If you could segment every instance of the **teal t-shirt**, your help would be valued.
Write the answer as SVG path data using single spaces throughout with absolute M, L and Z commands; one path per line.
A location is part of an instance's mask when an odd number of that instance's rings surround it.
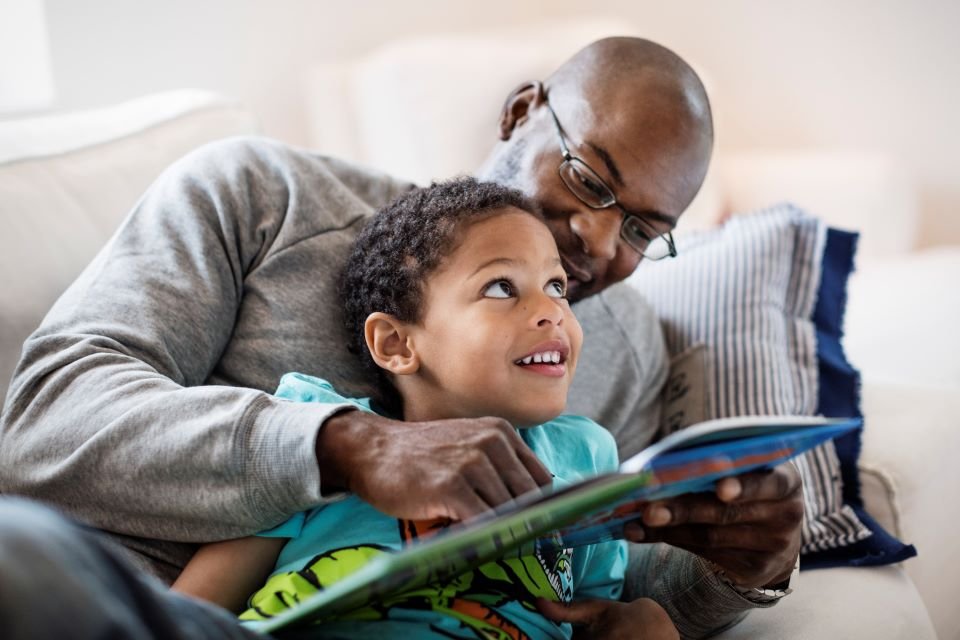
M 572 549 L 537 549 L 486 564 L 445 584 L 429 586 L 399 595 L 387 602 L 359 610 L 342 619 L 324 621 L 322 637 L 348 637 L 353 639 L 418 638 L 571 638 L 571 625 L 552 623 L 536 611 L 536 597 L 568 602 L 575 598 L 619 599 L 627 557 L 625 542 L 615 541 Z M 259 535 L 289 538 L 267 583 L 253 595 L 241 619 L 258 620 L 278 612 L 358 569 L 376 555 L 394 551 L 447 525 L 445 521 L 408 521 L 386 516 L 352 494 L 342 500 L 299 513 L 278 526 Z M 540 426 L 518 430 L 522 438 L 555 477 L 555 484 L 561 486 L 617 468 L 617 449 L 612 435 L 591 420 L 576 416 L 561 416 Z M 276 395 L 293 401 L 337 403 L 350 402 L 365 411 L 372 411 L 368 400 L 343 398 L 324 380 L 295 372 L 283 376 Z

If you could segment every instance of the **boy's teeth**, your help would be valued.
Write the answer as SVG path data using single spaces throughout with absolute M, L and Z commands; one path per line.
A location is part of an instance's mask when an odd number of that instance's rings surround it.
M 547 352 L 537 353 L 523 358 L 517 361 L 517 364 L 527 365 L 532 363 L 536 363 L 559 364 L 561 359 L 559 351 Z

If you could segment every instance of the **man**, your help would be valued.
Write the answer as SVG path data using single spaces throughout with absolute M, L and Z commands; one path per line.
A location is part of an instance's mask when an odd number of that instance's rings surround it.
M 139 567 L 170 582 L 199 542 L 248 535 L 349 489 L 394 517 L 466 517 L 550 481 L 546 472 L 504 421 L 451 420 L 433 423 L 399 423 L 337 405 L 286 403 L 269 395 L 283 371 L 298 370 L 324 377 L 350 395 L 371 395 L 372 387 L 346 345 L 334 291 L 336 278 L 353 238 L 371 212 L 411 186 L 353 166 L 264 141 L 235 141 L 204 148 L 175 165 L 148 191 L 116 236 L 60 300 L 26 345 L 5 406 L 0 447 L 0 489 L 57 504 L 69 514 L 108 533 Z M 666 369 L 662 338 L 649 309 L 616 283 L 630 274 L 653 243 L 673 247 L 669 233 L 703 181 L 712 145 L 711 113 L 701 83 L 685 63 L 667 50 L 641 39 L 617 38 L 594 42 L 545 81 L 524 84 L 509 96 L 500 119 L 500 140 L 478 175 L 519 187 L 543 206 L 558 244 L 596 366 L 577 377 L 587 404 L 570 409 L 590 415 L 613 430 L 625 454 L 652 437 L 655 398 Z M 749 608 L 774 602 L 754 587 L 782 587 L 797 559 L 802 508 L 798 475 L 789 464 L 769 474 L 754 474 L 723 483 L 714 497 L 686 497 L 648 507 L 626 534 L 636 542 L 668 541 L 673 547 L 638 545 L 634 549 L 630 596 L 650 595 L 665 605 L 684 636 L 698 636 L 735 622 Z M 595 623 L 589 603 L 563 612 L 572 622 Z

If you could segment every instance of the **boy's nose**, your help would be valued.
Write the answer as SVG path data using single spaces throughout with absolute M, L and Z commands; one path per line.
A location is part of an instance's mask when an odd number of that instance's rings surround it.
M 563 320 L 563 312 L 555 299 L 544 294 L 540 298 L 535 314 L 536 322 L 538 327 L 561 324 Z

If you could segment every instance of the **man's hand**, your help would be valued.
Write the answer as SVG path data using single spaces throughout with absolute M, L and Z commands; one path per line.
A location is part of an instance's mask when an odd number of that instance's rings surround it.
M 395 517 L 409 519 L 449 518 L 463 520 L 550 482 L 552 477 L 507 421 L 499 418 L 457 419 L 427 422 L 400 422 L 356 410 L 339 413 L 327 420 L 318 437 L 316 447 L 323 492 L 348 489 L 381 511 Z
M 666 611 L 652 599 L 641 598 L 629 603 L 597 599 L 576 601 L 569 604 L 563 604 L 542 598 L 537 599 L 537 608 L 545 617 L 556 622 L 568 622 L 575 625 L 574 637 L 611 640 L 679 640 L 679 634 Z
M 692 494 L 644 506 L 642 521 L 628 524 L 625 529 L 627 539 L 637 542 L 663 542 L 688 550 L 717 565 L 739 586 L 750 588 L 773 585 L 786 580 L 793 570 L 800 550 L 800 527 L 803 516 L 802 486 L 799 471 L 788 462 L 768 472 L 758 472 L 724 479 L 717 484 L 715 493 Z

